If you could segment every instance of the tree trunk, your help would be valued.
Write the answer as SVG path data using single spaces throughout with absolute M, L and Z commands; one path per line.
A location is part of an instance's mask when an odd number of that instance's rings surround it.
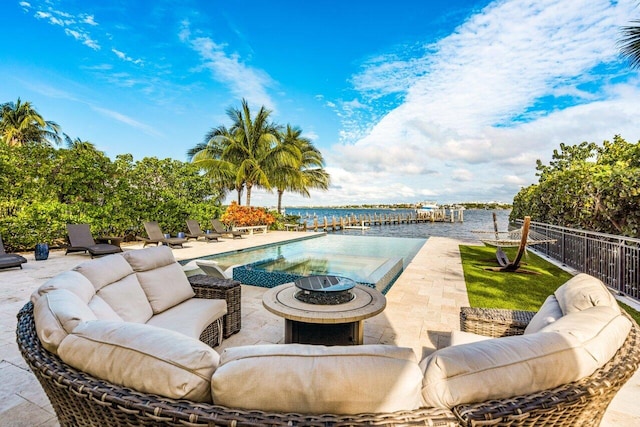
M 246 186 L 246 206 L 249 207 L 250 207 L 251 200 L 251 196 L 252 184 L 247 183 Z
M 597 216 L 598 211 L 599 212 L 610 222 L 617 231 L 618 233 L 622 234 L 622 228 L 619 222 L 618 222 L 611 217 L 601 203 L 601 199 L 599 195 L 600 194 L 591 196 L 595 198 L 596 202 L 595 207 L 595 209 L 594 209 Z
M 279 190 L 277 191 L 278 195 L 277 210 L 277 211 L 280 215 L 281 213 L 281 206 L 282 198 L 284 190 Z
M 236 186 L 237 196 L 237 202 L 239 206 L 241 205 L 241 201 L 243 190 L 243 186 Z

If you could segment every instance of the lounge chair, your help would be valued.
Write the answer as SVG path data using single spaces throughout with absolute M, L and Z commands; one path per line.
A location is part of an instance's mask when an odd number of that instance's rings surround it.
M 0 237 L 0 269 L 18 267 L 22 270 L 22 264 L 27 262 L 26 258 L 18 254 L 6 253 L 1 236 Z
M 226 272 L 222 270 L 218 264 L 214 261 L 210 260 L 198 260 L 194 263 L 208 276 L 224 279 L 230 279 L 233 277 L 227 274 Z
M 199 224 L 196 220 L 187 220 L 186 223 L 190 233 L 185 234 L 187 239 L 191 238 L 195 238 L 197 241 L 199 237 L 204 237 L 208 242 L 212 240 L 219 241 L 217 240 L 223 236 L 219 233 L 207 233 L 203 232 Z
M 217 219 L 212 219 L 211 222 L 213 228 L 215 232 L 220 234 L 222 235 L 227 234 L 231 234 L 234 239 L 237 238 L 242 238 L 242 232 L 238 231 L 227 231 L 222 223 Z
M 65 255 L 72 252 L 78 252 L 89 253 L 91 257 L 102 256 L 122 252 L 121 248 L 115 245 L 104 243 L 96 243 L 92 236 L 89 225 L 87 224 L 67 224 L 66 227 L 68 235 L 69 246 L 66 249 Z
M 136 239 L 144 242 L 143 247 L 145 247 L 149 244 L 156 244 L 157 246 L 161 244 L 165 244 L 171 248 L 182 247 L 187 240 L 186 238 L 177 238 L 179 237 L 171 238 L 172 237 L 166 238 L 159 225 L 158 222 L 154 221 L 144 222 L 145 229 L 149 237 L 147 238 L 139 236 L 136 236 Z

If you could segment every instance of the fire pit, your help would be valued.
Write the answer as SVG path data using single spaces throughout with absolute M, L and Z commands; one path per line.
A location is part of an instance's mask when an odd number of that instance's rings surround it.
M 386 300 L 383 294 L 373 288 L 356 283 L 349 279 L 331 276 L 324 282 L 325 276 L 316 276 L 307 282 L 310 288 L 314 282 L 322 289 L 331 288 L 330 292 L 304 289 L 299 288 L 297 283 L 286 283 L 270 289 L 263 294 L 263 305 L 269 311 L 285 319 L 285 343 L 299 343 L 325 345 L 360 345 L 364 343 L 364 320 L 374 316 L 383 311 L 386 305 Z M 346 291 L 349 299 L 345 302 L 333 304 L 314 304 L 301 301 L 297 296 L 306 292 L 312 295 L 317 294 L 329 298 Z M 349 281 L 352 286 L 348 290 L 346 286 Z M 297 279 L 302 281 L 303 286 L 307 286 L 305 280 Z M 332 287 L 339 282 L 340 286 Z
M 336 276 L 309 276 L 294 281 L 294 285 L 298 290 L 294 295 L 297 300 L 310 304 L 325 305 L 333 305 L 347 303 L 353 299 L 354 295 L 351 291 L 356 285 L 355 281 L 348 278 Z

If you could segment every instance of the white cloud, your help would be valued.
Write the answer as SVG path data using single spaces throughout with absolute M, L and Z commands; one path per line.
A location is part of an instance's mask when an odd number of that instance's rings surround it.
M 140 130 L 150 135 L 158 137 L 162 137 L 164 135 L 155 129 L 148 125 L 138 121 L 128 116 L 118 112 L 104 108 L 93 105 L 89 105 L 93 110 L 98 112 L 117 121 L 124 123 L 132 127 Z
M 63 11 L 54 9 L 49 2 L 45 2 L 45 5 L 41 5 L 34 15 L 35 19 L 46 20 L 51 25 L 63 27 L 66 34 L 90 48 L 94 50 L 100 50 L 100 43 L 84 28 L 87 25 L 94 27 L 98 25 L 93 15 L 81 14 L 77 16 Z M 32 4 L 25 2 L 21 2 L 20 4 L 26 12 L 32 10 Z
M 461 169 L 457 169 L 453 170 L 451 175 L 453 179 L 460 181 L 470 181 L 474 178 L 474 174 L 470 171 L 468 169 L 464 169 L 460 168 Z
M 38 11 L 34 16 L 38 19 L 42 19 L 47 20 L 53 25 L 55 25 L 64 26 L 64 22 L 61 20 L 53 16 L 49 13 Z
M 140 59 L 134 59 L 125 54 L 125 53 L 114 48 L 112 48 L 112 52 L 120 59 L 124 61 L 133 63 L 137 65 L 140 65 L 144 62 Z
M 85 45 L 95 50 L 99 50 L 100 46 L 98 42 L 90 37 L 88 33 L 67 28 L 64 29 L 65 33 L 70 36 L 81 42 Z
M 303 135 L 305 137 L 313 141 L 317 140 L 319 137 L 319 135 L 314 131 L 305 131 Z
M 94 16 L 92 15 L 84 15 L 82 19 L 82 22 L 89 25 L 93 26 L 97 26 L 98 24 L 95 20 Z
M 100 64 L 91 66 L 81 66 L 82 69 L 90 70 L 95 71 L 108 71 L 113 69 L 113 66 L 110 64 L 102 63 L 104 64 Z
M 202 67 L 209 70 L 216 80 L 228 86 L 229 90 L 237 97 L 247 99 L 251 105 L 263 105 L 272 110 L 275 104 L 267 92 L 267 88 L 275 84 L 266 72 L 246 65 L 237 53 L 228 54 L 225 50 L 227 46 L 223 44 L 218 44 L 208 37 L 194 36 L 191 33 L 189 22 L 184 20 L 179 35 L 180 40 L 188 45 L 198 54 L 202 61 Z
M 359 93 L 358 102 L 343 102 L 335 107 L 342 119 L 341 144 L 334 146 L 330 158 L 333 166 L 362 173 L 388 173 L 388 182 L 406 182 L 409 176 L 418 194 L 421 187 L 456 202 L 466 194 L 484 194 L 488 200 L 498 199 L 492 193 L 510 200 L 521 186 L 535 181 L 535 159 L 548 160 L 552 150 L 562 142 L 573 144 L 586 140 L 599 142 L 619 134 L 631 141 L 640 137 L 640 90 L 637 84 L 607 83 L 613 77 L 593 70 L 604 63 L 614 69 L 619 58 L 616 43 L 619 28 L 633 15 L 633 1 L 552 0 L 530 1 L 495 1 L 459 26 L 451 35 L 418 50 L 411 45 L 409 58 L 394 54 L 382 55 L 366 63 L 363 71 L 351 80 Z M 366 120 L 367 108 L 376 108 L 389 95 L 403 101 L 383 117 Z M 541 100 L 557 101 L 539 109 Z M 342 186 L 339 174 L 335 184 Z M 369 189 L 358 193 L 363 198 Z

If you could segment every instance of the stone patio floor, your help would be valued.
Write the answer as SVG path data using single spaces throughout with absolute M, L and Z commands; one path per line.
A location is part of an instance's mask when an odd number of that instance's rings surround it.
M 459 244 L 474 244 L 446 238 L 432 237 L 426 243 L 387 294 L 387 306 L 383 313 L 365 321 L 365 344 L 382 343 L 413 348 L 419 360 L 434 349 L 448 344 L 450 331 L 459 328 L 459 307 L 469 305 L 458 248 Z M 34 376 L 30 372 L 20 354 L 15 341 L 16 314 L 28 300 L 31 293 L 49 278 L 89 259 L 89 255 L 77 254 L 64 255 L 64 249 L 51 252 L 48 260 L 35 262 L 33 254 L 25 254 L 28 260 L 23 269 L 0 270 L 0 382 L 3 386 L 0 390 L 0 426 L 57 426 L 58 422 L 46 396 Z M 263 288 L 242 285 L 242 330 L 225 340 L 218 350 L 233 346 L 283 342 L 284 320 L 266 311 L 262 305 Z M 217 244 L 190 240 L 184 249 L 173 249 L 176 259 L 181 260 L 292 239 L 309 234 L 296 232 L 270 232 L 239 239 L 225 239 Z M 602 426 L 640 426 L 640 407 L 636 404 L 640 393 L 640 372 L 637 372 L 616 396 L 605 414 Z M 123 245 L 124 250 L 140 249 L 143 245 L 136 243 Z

